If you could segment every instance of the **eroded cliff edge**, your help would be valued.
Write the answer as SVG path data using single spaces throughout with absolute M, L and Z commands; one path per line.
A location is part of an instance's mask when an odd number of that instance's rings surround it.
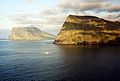
M 55 37 L 53 35 L 45 32 L 36 27 L 14 27 L 12 30 L 10 36 L 9 34 L 9 39 L 12 40 L 43 40 L 48 39 L 52 39 Z
M 113 21 L 115 22 L 107 20 L 93 16 L 81 16 L 69 15 L 66 20 L 57 36 L 55 39 L 54 44 L 77 44 L 75 45 L 80 44 L 92 44 L 90 45 L 99 44 L 120 44 L 120 22 L 118 21 Z

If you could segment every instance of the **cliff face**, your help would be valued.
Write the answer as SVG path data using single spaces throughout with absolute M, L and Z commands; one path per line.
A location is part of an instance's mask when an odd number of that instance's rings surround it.
M 19 27 L 21 28 L 15 27 L 17 28 L 13 28 L 10 35 L 9 34 L 9 39 L 12 40 L 37 40 L 50 39 L 54 38 L 54 36 L 43 31 L 42 31 L 39 29 L 35 27 Z
M 120 44 L 120 22 L 116 21 L 114 22 L 110 21 L 100 18 L 93 16 L 77 16 L 72 15 L 68 16 L 59 33 L 56 38 L 54 42 L 54 44 Z

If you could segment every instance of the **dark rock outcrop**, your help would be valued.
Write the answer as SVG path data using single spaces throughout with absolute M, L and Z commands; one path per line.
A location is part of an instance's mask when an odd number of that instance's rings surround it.
M 120 22 L 118 21 L 111 21 L 100 18 L 93 16 L 81 16 L 69 15 L 66 20 L 57 36 L 55 39 L 54 44 L 77 44 L 75 45 L 82 44 L 88 44 L 92 45 L 97 44 L 120 44 L 119 41 L 120 43 Z

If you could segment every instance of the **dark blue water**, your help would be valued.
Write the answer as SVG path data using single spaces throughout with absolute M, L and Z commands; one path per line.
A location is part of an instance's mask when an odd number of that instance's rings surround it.
M 0 81 L 81 81 L 79 80 L 86 81 L 95 81 L 93 80 L 102 81 L 119 81 L 120 79 L 120 47 L 118 46 L 85 46 L 65 45 L 56 45 L 52 44 L 52 41 L 0 41 Z

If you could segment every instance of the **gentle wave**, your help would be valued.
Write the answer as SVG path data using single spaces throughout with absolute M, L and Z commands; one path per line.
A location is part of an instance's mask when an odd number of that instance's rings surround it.
M 119 67 L 120 69 L 120 47 L 110 46 L 102 46 L 104 47 L 96 46 L 85 46 L 65 45 L 56 45 L 52 44 L 53 42 L 53 40 L 48 40 L 44 41 L 0 41 L 0 81 L 8 80 L 21 81 L 29 81 L 34 80 L 38 81 L 38 80 L 42 81 L 43 80 L 47 81 L 62 80 L 68 81 L 93 80 L 116 80 L 120 80 L 119 74 L 120 72 Z

